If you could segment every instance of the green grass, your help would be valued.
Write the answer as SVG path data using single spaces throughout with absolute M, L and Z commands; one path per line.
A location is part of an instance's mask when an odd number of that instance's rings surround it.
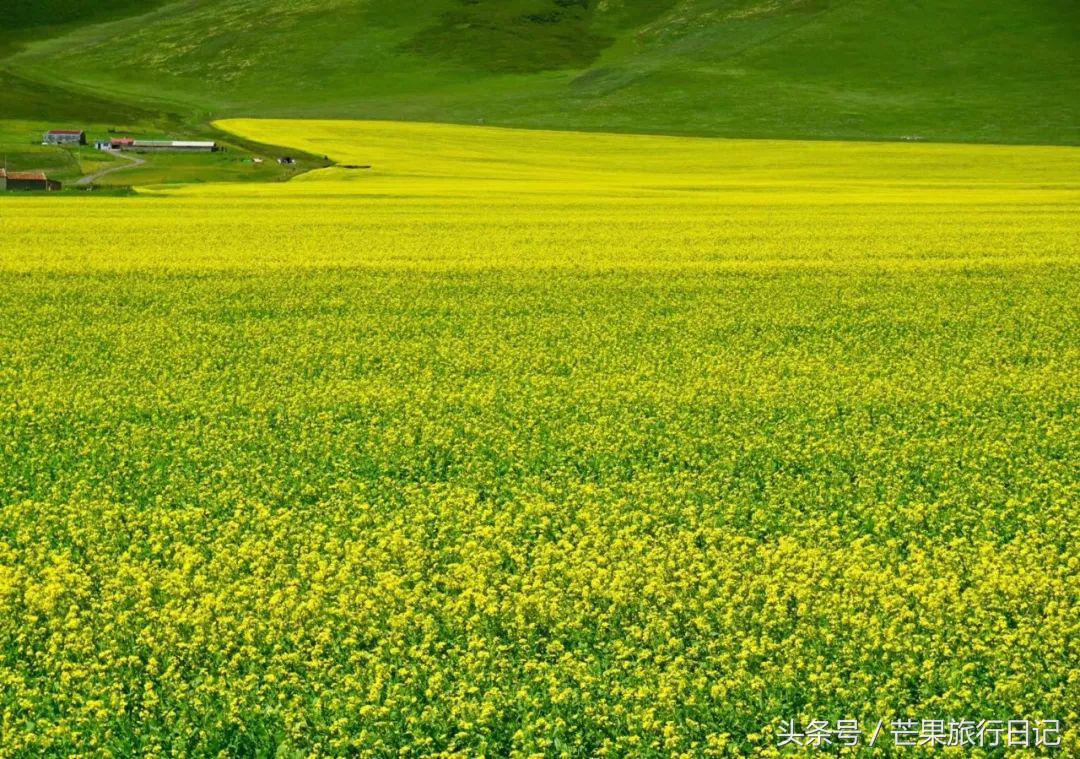
M 86 123 L 109 123 L 136 124 L 169 122 L 169 115 L 158 110 L 122 103 L 85 92 L 77 91 L 38 81 L 32 81 L 0 68 L 0 122 L 24 120 L 80 121 Z
M 163 4 L 168 0 L 97 0 L 93 3 L 82 0 L 0 0 L 0 18 L 2 22 L 0 29 L 0 57 L 16 52 L 31 40 L 55 37 L 92 23 L 101 23 L 145 12 L 157 5 Z
M 929 141 L 1080 143 L 1080 5 L 1064 0 L 944 0 L 898 3 L 887 0 L 630 0 L 600 3 L 571 0 L 424 0 L 407 6 L 346 0 L 315 6 L 290 0 L 183 0 L 132 18 L 83 27 L 52 39 L 35 42 L 7 63 L 29 76 L 104 92 L 121 101 L 213 115 L 351 117 L 448 121 L 547 127 L 743 136 L 882 139 L 918 136 Z
M 171 154 L 133 154 L 148 161 L 146 165 L 105 177 L 99 184 L 106 186 L 131 185 L 143 186 L 176 183 L 196 184 L 200 183 L 237 181 L 244 182 L 281 181 L 314 167 L 304 161 L 289 167 L 280 167 L 273 158 L 262 153 L 263 164 L 254 164 L 253 157 L 260 154 L 234 149 L 224 151 L 212 154 Z

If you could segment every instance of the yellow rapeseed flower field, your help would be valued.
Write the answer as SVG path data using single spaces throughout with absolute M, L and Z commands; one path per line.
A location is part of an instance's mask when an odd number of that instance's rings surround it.
M 0 211 L 0 756 L 774 756 L 784 720 L 1060 719 L 1064 757 L 1080 753 L 1080 148 L 728 141 L 353 122 L 225 121 L 224 129 L 371 168 L 330 168 L 285 184 L 155 187 L 132 197 L 5 197 Z

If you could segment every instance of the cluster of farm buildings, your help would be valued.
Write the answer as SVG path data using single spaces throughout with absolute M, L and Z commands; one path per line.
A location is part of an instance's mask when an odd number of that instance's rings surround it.
M 109 152 L 129 151 L 139 153 L 167 152 L 174 153 L 212 153 L 224 149 L 212 141 L 168 140 L 149 140 L 126 137 L 95 140 L 94 147 L 99 150 Z M 61 190 L 61 182 L 48 178 L 43 171 L 27 171 L 13 172 L 0 169 L 0 192 L 7 190 L 50 191 Z M 69 129 L 54 129 L 43 134 L 42 145 L 79 147 L 88 145 L 86 131 Z M 295 164 L 295 159 L 290 156 L 281 156 L 275 160 L 284 166 Z M 259 164 L 264 163 L 262 158 L 254 158 L 252 163 Z
M 104 151 L 164 152 L 192 153 L 190 152 L 215 152 L 219 149 L 216 143 L 211 141 L 145 140 L 124 137 L 95 141 L 95 148 Z M 0 168 L 0 191 L 56 191 L 62 188 L 61 182 L 49 178 L 44 171 L 23 171 L 15 172 Z M 84 146 L 88 145 L 85 130 L 76 130 L 59 129 L 47 131 L 43 136 L 41 144 L 56 146 Z
M 141 152 L 145 151 L 170 152 L 217 152 L 218 145 L 212 141 L 150 140 L 144 140 L 124 137 L 96 141 L 95 146 L 98 150 L 109 151 L 132 151 Z M 83 130 L 51 130 L 43 136 L 42 145 L 87 145 L 87 137 Z

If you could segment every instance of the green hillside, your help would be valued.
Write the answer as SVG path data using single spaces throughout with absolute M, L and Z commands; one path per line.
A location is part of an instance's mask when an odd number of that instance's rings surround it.
M 147 12 L 153 8 L 164 4 L 167 0 L 96 0 L 92 2 L 80 0 L 0 0 L 0 56 L 12 54 L 32 40 L 60 36 L 79 27 L 94 23 L 101 23 Z
M 91 3 L 84 0 L 35 0 L 31 3 L 24 0 L 0 0 L 0 14 L 7 30 L 22 30 L 53 26 L 69 23 L 99 21 L 136 14 L 154 6 L 162 4 L 162 0 L 147 2 L 147 0 L 97 0 Z
M 916 136 L 929 140 L 1080 144 L 1080 5 L 1070 0 L 823 0 L 417 0 L 407 4 L 376 0 L 181 0 L 121 18 L 137 4 L 116 0 L 103 6 L 78 25 L 81 3 L 35 3 L 37 19 L 15 14 L 16 29 L 62 21 L 64 32 L 42 38 L 36 33 L 15 34 L 22 49 L 0 63 L 23 76 L 152 109 L 198 114 L 199 118 L 238 116 L 379 118 L 731 136 L 888 139 Z M 1 0 L 7 6 L 29 7 L 18 0 Z

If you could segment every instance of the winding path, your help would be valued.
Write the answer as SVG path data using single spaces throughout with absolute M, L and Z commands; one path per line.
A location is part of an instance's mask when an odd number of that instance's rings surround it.
M 115 152 L 114 155 L 131 163 L 128 165 L 110 166 L 80 178 L 74 182 L 75 186 L 86 186 L 91 184 L 102 177 L 115 172 L 130 169 L 145 164 L 146 160 L 127 155 L 121 152 Z

